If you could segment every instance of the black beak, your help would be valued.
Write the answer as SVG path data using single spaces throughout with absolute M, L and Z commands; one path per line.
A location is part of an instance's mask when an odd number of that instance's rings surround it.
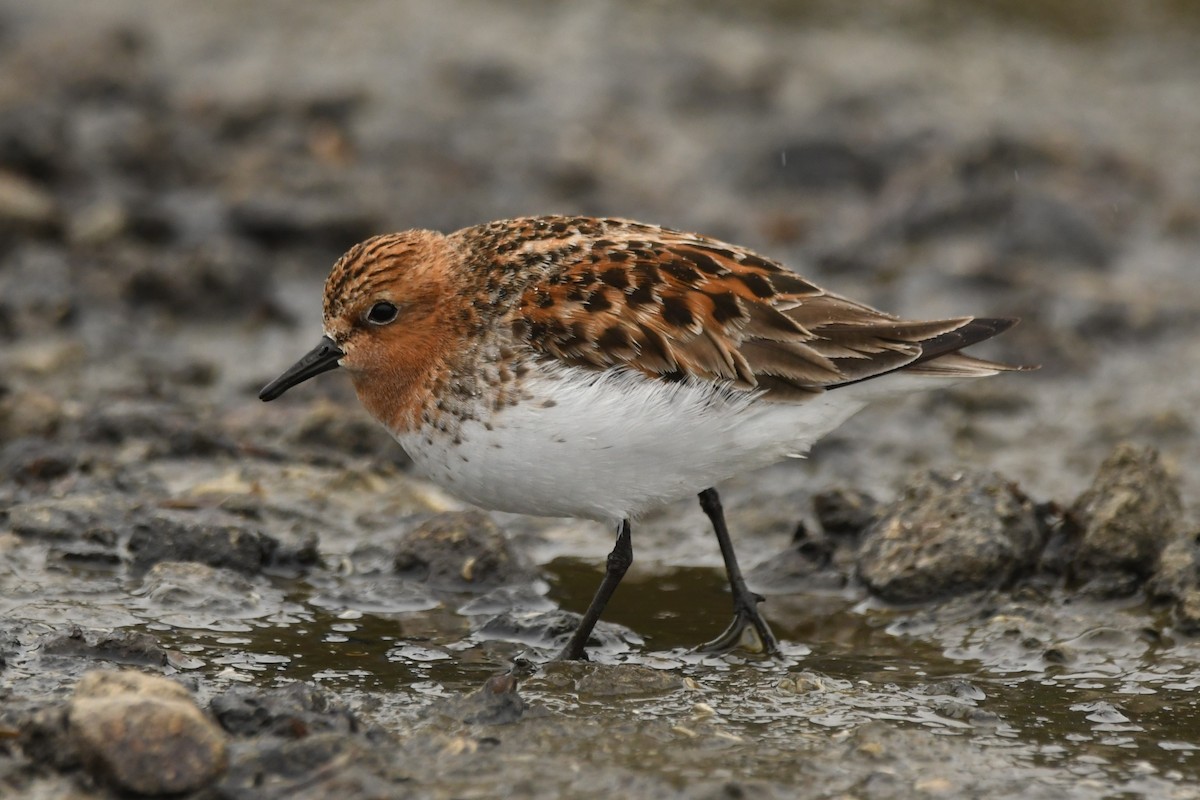
M 339 366 L 339 361 L 346 354 L 328 337 L 323 337 L 319 344 L 276 379 L 263 388 L 258 397 L 264 402 L 276 399 L 290 388 L 310 378 Z

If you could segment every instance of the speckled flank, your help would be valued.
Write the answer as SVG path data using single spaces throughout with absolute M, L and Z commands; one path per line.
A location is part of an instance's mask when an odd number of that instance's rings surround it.
M 860 391 L 818 395 L 798 413 L 795 405 L 757 402 L 754 394 L 696 379 L 673 382 L 658 381 L 631 370 L 601 372 L 563 365 L 536 371 L 525 384 L 525 400 L 492 414 L 488 421 L 463 420 L 453 434 L 437 430 L 402 433 L 397 437 L 423 473 L 467 501 L 486 508 L 547 516 L 576 516 L 608 521 L 637 517 L 661 503 L 663 497 L 680 497 L 692 493 L 692 486 L 715 483 L 729 476 L 732 464 L 742 471 L 761 467 L 807 449 L 816 439 L 864 406 L 867 400 Z

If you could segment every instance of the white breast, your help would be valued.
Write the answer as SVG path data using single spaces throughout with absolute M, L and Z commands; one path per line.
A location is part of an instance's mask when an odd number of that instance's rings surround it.
M 668 383 L 626 371 L 601 373 L 570 367 L 554 367 L 529 378 L 522 389 L 532 398 L 492 413 L 482 421 L 466 421 L 458 431 L 425 430 L 397 437 L 419 469 L 442 487 L 469 502 L 488 509 L 544 516 L 570 516 L 612 521 L 635 516 L 655 506 L 695 494 L 727 478 L 805 452 L 819 438 L 862 408 L 879 391 L 865 392 L 854 386 L 817 396 L 805 404 L 768 403 L 754 396 L 699 381 Z M 936 385 L 939 381 L 925 379 L 922 385 Z M 887 378 L 860 386 L 888 382 Z

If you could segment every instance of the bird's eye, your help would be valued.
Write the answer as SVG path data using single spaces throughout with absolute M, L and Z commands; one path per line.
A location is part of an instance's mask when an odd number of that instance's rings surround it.
M 394 321 L 398 317 L 399 309 L 395 304 L 387 301 L 379 301 L 372 306 L 365 317 L 368 322 L 375 325 L 385 325 Z

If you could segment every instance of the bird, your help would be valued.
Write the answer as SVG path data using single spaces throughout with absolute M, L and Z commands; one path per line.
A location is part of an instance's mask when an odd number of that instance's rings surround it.
M 351 247 L 334 265 L 324 286 L 322 339 L 258 395 L 272 402 L 292 387 L 336 367 L 348 373 L 361 404 L 398 441 L 420 473 L 458 498 L 484 509 L 540 516 L 599 520 L 615 526 L 616 540 L 595 595 L 557 659 L 582 661 L 593 629 L 633 559 L 631 524 L 647 511 L 694 494 L 710 521 L 726 568 L 734 618 L 718 637 L 696 648 L 704 653 L 724 653 L 741 647 L 773 657 L 781 653 L 777 638 L 758 607 L 764 598 L 749 588 L 738 563 L 716 486 L 725 479 L 806 453 L 813 443 L 874 400 L 1025 367 L 981 359 L 960 351 L 1009 329 L 1016 319 L 964 317 L 907 320 L 824 290 L 790 269 L 752 250 L 698 234 L 624 219 L 550 215 L 493 221 L 452 232 L 412 230 L 375 236 Z

